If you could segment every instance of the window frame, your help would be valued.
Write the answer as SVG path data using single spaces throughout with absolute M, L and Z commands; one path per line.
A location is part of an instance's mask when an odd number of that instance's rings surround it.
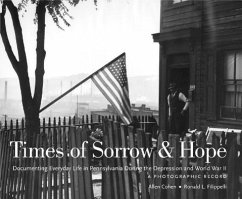
M 242 105 L 237 107 L 237 96 L 239 91 L 238 90 L 238 85 L 242 85 L 242 79 L 237 79 L 236 76 L 237 73 L 236 72 L 237 64 L 236 59 L 237 54 L 242 52 L 242 51 L 241 47 L 240 49 L 233 49 L 227 50 L 223 52 L 223 58 L 221 63 L 222 67 L 220 75 L 221 75 L 220 81 L 219 84 L 220 82 L 219 88 L 220 86 L 220 94 L 219 111 L 219 118 L 228 120 L 241 122 L 242 120 L 242 118 L 238 118 L 237 116 L 239 114 L 235 112 L 237 112 L 237 109 L 241 109 L 241 113 L 242 111 Z M 233 57 L 233 79 L 225 79 L 225 75 L 224 77 L 225 72 L 226 56 L 228 56 L 229 53 L 233 53 L 234 56 Z M 231 91 L 234 93 L 233 106 L 226 106 L 225 103 L 225 87 L 231 85 L 234 87 L 234 91 Z M 233 112 L 234 117 L 227 117 L 223 116 L 222 112 L 222 108 L 227 108 L 234 109 Z
M 173 0 L 167 0 L 165 4 L 166 11 L 167 10 L 172 9 L 179 8 L 187 6 L 192 5 L 194 4 L 194 0 L 185 0 L 184 2 L 184 0 L 180 2 L 174 3 Z
M 188 1 L 192 1 L 190 0 L 179 0 L 179 2 L 173 2 L 176 0 L 171 0 L 173 5 L 183 3 Z

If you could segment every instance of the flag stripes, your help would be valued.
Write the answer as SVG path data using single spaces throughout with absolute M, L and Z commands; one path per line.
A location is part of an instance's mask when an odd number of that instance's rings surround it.
M 105 76 L 102 75 L 104 74 L 98 74 L 97 76 L 103 85 L 108 89 L 110 93 L 114 98 L 120 106 L 122 110 L 122 112 L 125 112 L 123 113 L 128 114 L 126 107 L 123 107 L 124 104 L 123 101 L 120 96 L 118 92 L 113 86 L 112 84 L 107 84 L 106 81 L 107 83 Z
M 128 93 L 126 89 L 125 87 L 123 90 L 116 80 L 106 68 L 103 72 L 103 73 L 107 79 L 118 93 L 119 96 L 123 96 L 123 98 L 121 98 L 124 105 L 127 111 L 128 109 L 130 112 L 130 103 Z M 124 91 L 126 90 L 126 92 Z
M 125 124 L 130 124 L 132 120 L 131 113 L 130 102 L 129 98 L 128 85 L 126 73 L 125 62 L 125 54 L 124 54 L 118 59 L 116 59 L 101 70 L 96 73 L 92 76 L 92 79 L 94 83 L 113 106 Z
M 107 99 L 114 107 L 117 112 L 120 116 L 121 117 L 125 124 L 129 124 L 130 123 L 128 119 L 129 118 L 127 118 L 123 115 L 121 109 L 122 111 L 122 109 L 119 103 L 117 103 L 117 102 L 106 87 L 103 85 L 102 84 L 97 77 L 93 77 L 92 79 L 95 84 L 100 90 Z

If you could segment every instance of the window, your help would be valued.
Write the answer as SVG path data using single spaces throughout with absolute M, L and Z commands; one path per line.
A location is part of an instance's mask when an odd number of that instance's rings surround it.
M 173 0 L 173 4 L 184 2 L 185 1 L 189 1 L 187 0 Z
M 225 54 L 224 66 L 223 75 L 223 81 L 222 90 L 223 94 L 222 99 L 222 103 L 220 107 L 220 116 L 223 118 L 229 118 L 237 120 L 242 120 L 242 51 L 232 51 L 234 52 L 229 52 Z

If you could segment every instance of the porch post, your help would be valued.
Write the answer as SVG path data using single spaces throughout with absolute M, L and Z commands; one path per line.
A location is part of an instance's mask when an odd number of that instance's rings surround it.
M 166 58 L 164 46 L 161 42 L 160 44 L 160 52 L 159 71 L 159 122 L 160 130 L 163 132 L 168 132 L 166 131 L 167 127 L 167 90 L 167 73 Z M 167 137 L 167 135 L 163 135 L 165 136 L 166 139 Z

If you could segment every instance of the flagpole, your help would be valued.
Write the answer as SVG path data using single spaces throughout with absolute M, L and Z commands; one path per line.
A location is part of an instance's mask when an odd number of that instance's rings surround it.
M 113 62 L 114 62 L 124 55 L 126 54 L 124 53 L 123 53 L 108 63 L 104 66 L 102 67 L 98 70 L 93 73 L 78 83 L 64 93 L 58 97 L 42 108 L 40 109 L 39 113 L 40 113 L 49 107 L 62 98 L 66 95 L 68 94 L 82 84 L 92 77 L 92 76 L 96 74 L 100 71 L 102 70 Z

